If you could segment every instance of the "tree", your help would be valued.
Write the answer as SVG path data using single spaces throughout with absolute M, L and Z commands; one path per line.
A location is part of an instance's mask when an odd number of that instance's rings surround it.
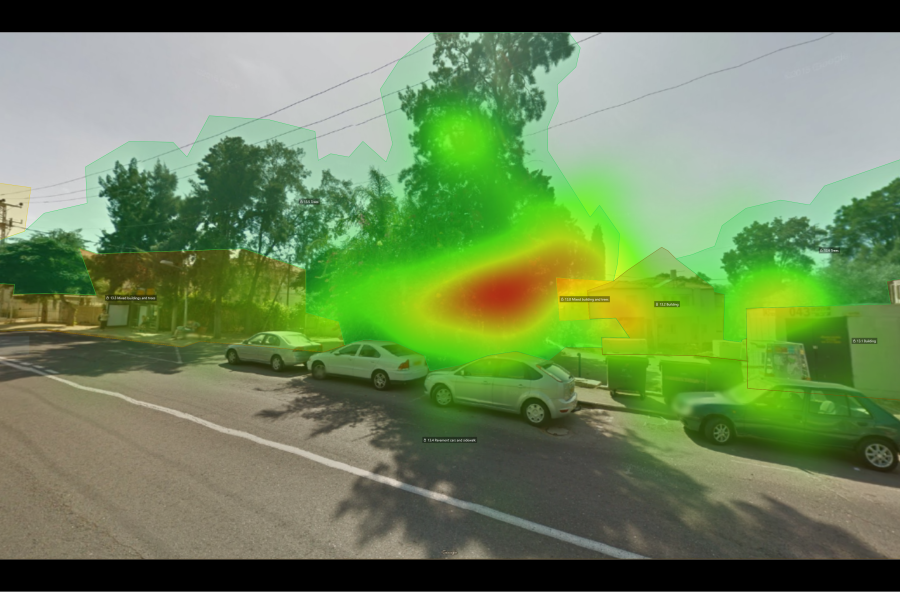
M 840 260 L 860 257 L 876 259 L 889 255 L 898 256 L 894 251 L 900 248 L 900 177 L 883 188 L 872 193 L 864 199 L 852 198 L 851 204 L 840 207 L 836 212 L 834 222 L 829 228 L 831 246 L 840 248 Z
M 507 229 L 521 209 L 533 203 L 553 203 L 553 191 L 542 171 L 529 171 L 524 165 L 523 127 L 528 123 L 539 120 L 547 106 L 544 93 L 536 84 L 534 73 L 541 66 L 547 71 L 574 52 L 566 33 L 483 33 L 471 40 L 468 34 L 438 34 L 434 53 L 435 70 L 429 74 L 434 85 L 400 94 L 402 111 L 413 121 L 415 130 L 410 138 L 415 154 L 415 163 L 400 174 L 409 203 L 405 208 L 405 238 L 408 254 L 419 256 L 434 251 L 434 240 L 446 240 L 452 244 L 464 246 Z
M 117 161 L 113 170 L 113 175 L 99 178 L 100 196 L 108 199 L 108 213 L 114 227 L 113 233 L 101 232 L 99 247 L 102 253 L 147 251 L 157 249 L 172 236 L 173 226 L 177 218 L 181 199 L 175 195 L 178 183 L 178 177 L 158 161 L 151 172 L 138 170 L 137 159 L 132 159 L 126 168 Z
M 0 246 L 0 279 L 4 283 L 13 283 L 15 295 L 24 295 L 27 302 L 41 302 L 46 315 L 46 301 L 51 298 L 62 298 L 67 294 L 92 295 L 94 291 L 80 252 L 85 245 L 79 229 L 71 232 L 58 229 L 47 233 L 38 233 L 27 239 L 15 238 L 8 240 L 6 244 Z
M 210 149 L 196 170 L 199 181 L 191 181 L 193 191 L 185 201 L 181 226 L 172 237 L 193 250 L 227 250 L 239 248 L 245 240 L 246 222 L 258 217 L 254 202 L 264 181 L 264 164 L 267 158 L 264 148 L 246 144 L 242 138 L 226 137 Z M 222 299 L 233 284 L 229 252 L 215 252 L 208 257 L 206 268 L 211 271 L 211 293 L 214 301 L 213 322 L 213 338 L 221 338 L 221 315 Z
M 762 224 L 756 221 L 744 229 L 734 237 L 735 249 L 727 252 L 723 255 L 722 264 L 730 283 L 735 284 L 755 274 L 765 274 L 770 277 L 776 269 L 785 277 L 790 277 L 792 273 L 809 274 L 816 262 L 804 253 L 818 248 L 827 231 L 818 227 L 811 225 L 808 218 L 793 217 L 785 221 L 777 217 L 770 223 Z
M 851 257 L 841 254 L 831 256 L 828 265 L 822 268 L 818 273 L 822 283 L 833 303 L 837 305 L 866 304 L 885 304 L 890 302 L 888 282 L 900 278 L 900 247 L 891 252 L 874 257 L 857 254 Z

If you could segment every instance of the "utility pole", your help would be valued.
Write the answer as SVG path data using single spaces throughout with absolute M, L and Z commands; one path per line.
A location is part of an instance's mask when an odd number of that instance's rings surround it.
M 7 204 L 6 199 L 0 199 L 0 244 L 5 244 L 5 240 L 8 234 L 11 230 L 13 226 L 13 221 L 11 218 L 7 219 L 7 205 L 11 208 L 23 208 L 23 203 L 21 202 L 17 205 Z

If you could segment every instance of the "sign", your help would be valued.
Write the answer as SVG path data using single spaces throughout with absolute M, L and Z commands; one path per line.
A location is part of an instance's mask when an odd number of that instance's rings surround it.
M 827 317 L 831 316 L 831 306 L 826 306 L 824 307 L 789 307 L 789 313 L 790 317 L 807 317 L 814 318 Z

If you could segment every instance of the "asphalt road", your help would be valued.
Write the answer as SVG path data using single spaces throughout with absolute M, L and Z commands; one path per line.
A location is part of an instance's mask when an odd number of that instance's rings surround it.
M 367 382 L 331 379 L 316 382 L 303 368 L 277 374 L 264 365 L 227 365 L 223 346 L 203 344 L 180 348 L 42 332 L 0 335 L 0 527 L 0 558 L 622 558 L 900 558 L 900 472 L 885 474 L 864 470 L 844 457 L 744 441 L 723 450 L 687 435 L 679 423 L 628 413 L 586 409 L 551 425 L 568 430 L 562 437 L 531 427 L 515 416 L 456 406 L 441 409 L 428 400 L 419 385 L 378 392 Z M 422 437 L 475 437 L 477 444 L 425 444 Z

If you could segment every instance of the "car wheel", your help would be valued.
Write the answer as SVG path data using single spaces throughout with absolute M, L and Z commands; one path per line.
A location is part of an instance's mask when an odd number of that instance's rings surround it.
M 238 356 L 236 351 L 232 349 L 226 353 L 226 357 L 229 363 L 233 365 L 237 365 L 241 362 Z
M 897 448 L 890 442 L 886 440 L 877 438 L 870 438 L 863 441 L 859 446 L 859 455 L 865 465 L 869 468 L 883 472 L 890 472 L 896 469 L 898 463 Z
M 314 378 L 320 380 L 324 380 L 327 376 L 325 365 L 318 361 L 313 364 L 312 369 L 312 373 Z
M 706 422 L 703 430 L 705 438 L 709 441 L 717 445 L 724 445 L 732 442 L 735 436 L 733 427 L 729 421 L 721 417 L 713 417 Z
M 389 377 L 384 371 L 378 370 L 373 373 L 371 378 L 373 385 L 377 390 L 381 391 L 385 390 L 389 387 L 390 383 Z
M 438 385 L 433 388 L 431 396 L 438 406 L 445 407 L 453 403 L 453 395 L 449 388 L 444 385 Z
M 276 372 L 280 372 L 284 370 L 285 364 L 283 360 L 280 356 L 276 355 L 271 358 L 270 363 L 272 369 Z
M 532 425 L 539 427 L 548 423 L 550 419 L 550 413 L 544 403 L 538 400 L 529 400 L 524 406 L 522 412 L 527 422 Z

